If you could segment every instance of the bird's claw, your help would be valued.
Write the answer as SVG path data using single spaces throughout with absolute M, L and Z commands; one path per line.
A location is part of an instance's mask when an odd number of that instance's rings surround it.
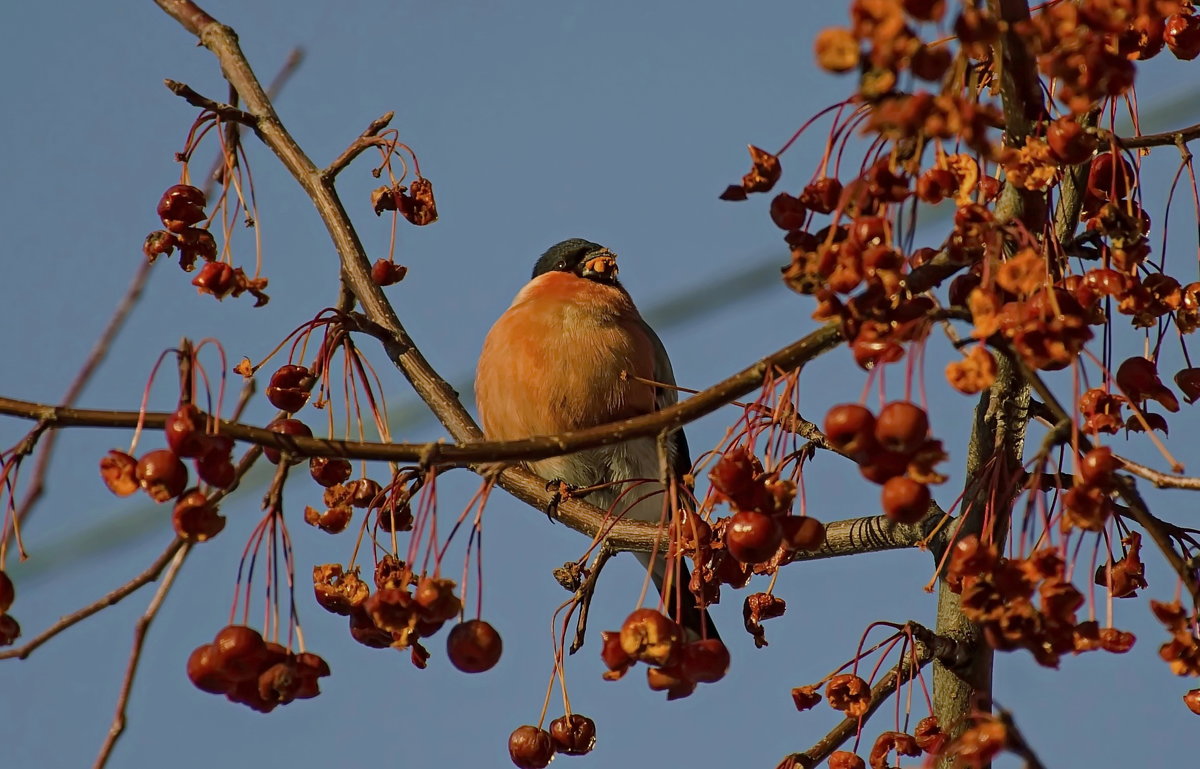
M 557 517 L 558 506 L 564 499 L 570 499 L 577 490 L 579 488 L 560 479 L 552 479 L 546 483 L 545 490 L 554 492 L 548 504 L 546 505 L 545 512 L 550 521 L 553 523 Z

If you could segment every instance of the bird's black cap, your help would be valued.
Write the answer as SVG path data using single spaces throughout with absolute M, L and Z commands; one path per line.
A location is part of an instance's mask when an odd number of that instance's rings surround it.
M 607 248 L 599 244 L 579 238 L 572 238 L 558 243 L 550 247 L 537 261 L 533 270 L 532 277 L 536 278 L 549 272 L 559 271 L 580 274 L 589 258 L 602 254 L 612 254 Z

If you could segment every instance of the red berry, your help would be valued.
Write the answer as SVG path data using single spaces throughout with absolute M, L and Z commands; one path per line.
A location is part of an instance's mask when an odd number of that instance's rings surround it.
M 193 403 L 181 404 L 166 420 L 165 429 L 167 444 L 178 457 L 189 458 L 201 456 L 208 446 L 204 429 L 204 415 Z
M 0 570 L 0 614 L 6 614 L 11 607 L 15 599 L 15 589 L 11 579 L 3 570 Z
M 305 405 L 310 395 L 309 389 L 312 383 L 312 375 L 309 369 L 303 366 L 289 364 L 283 366 L 274 372 L 265 391 L 268 401 L 278 409 L 291 413 L 296 412 Z
M 221 629 L 214 638 L 213 647 L 213 662 L 226 678 L 233 682 L 239 682 L 257 679 L 261 665 L 266 655 L 266 649 L 262 636 L 252 628 L 240 625 L 230 625 Z
M 139 461 L 136 467 L 135 474 L 140 485 L 156 503 L 162 503 L 180 495 L 187 485 L 188 475 L 186 467 L 174 452 L 167 449 L 160 449 L 146 454 Z
M 776 517 L 754 511 L 740 511 L 732 516 L 725 532 L 725 543 L 730 555 L 740 562 L 750 564 L 759 563 L 769 560 L 777 551 L 782 540 L 782 531 L 779 521 Z
M 310 473 L 314 480 L 320 485 L 327 488 L 342 483 L 348 479 L 353 469 L 349 461 L 343 458 L 314 457 L 310 459 Z
M 1127 197 L 1135 178 L 1133 168 L 1124 157 L 1115 156 L 1109 151 L 1096 156 L 1092 162 L 1087 183 L 1088 193 L 1099 200 L 1122 200 Z
M 308 437 L 314 436 L 311 429 L 299 420 L 290 418 L 276 420 L 267 426 L 268 430 L 285 435 Z M 278 464 L 281 458 L 281 451 L 273 447 L 263 447 L 264 455 L 273 464 Z M 302 458 L 293 458 L 290 463 L 297 464 Z
M 785 192 L 781 192 L 773 199 L 770 205 L 769 214 L 774 224 L 781 229 L 787 231 L 796 230 L 802 228 L 807 214 L 807 210 L 799 199 Z
M 202 691 L 215 694 L 226 694 L 231 688 L 234 683 L 226 678 L 215 661 L 215 647 L 211 644 L 205 644 L 196 648 L 191 654 L 187 662 L 187 674 L 192 683 Z
M 903 475 L 907 469 L 909 461 L 909 455 L 883 450 L 878 450 L 871 453 L 860 462 L 859 469 L 862 476 L 873 483 L 882 484 L 893 478 Z
M 224 298 L 236 288 L 238 284 L 236 272 L 232 266 L 224 262 L 210 261 L 205 264 L 197 275 L 190 283 L 198 289 L 198 293 L 209 293 L 219 300 Z
M 709 683 L 717 681 L 724 677 L 730 665 L 730 654 L 723 642 L 718 639 L 704 639 L 685 644 L 682 651 L 681 670 L 688 679 L 701 683 Z
M 785 549 L 793 551 L 802 550 L 817 550 L 825 543 L 825 527 L 821 522 L 810 516 L 789 516 L 780 519 L 780 525 L 782 529 L 782 543 Z
M 172 523 L 177 535 L 183 540 L 191 542 L 203 542 L 217 535 L 225 527 L 226 519 L 220 515 L 204 494 L 197 489 L 193 489 L 181 495 L 175 504 L 172 517 Z
M 373 264 L 371 272 L 372 279 L 375 284 L 381 287 L 392 285 L 401 281 L 407 275 L 407 267 L 400 265 L 388 260 L 380 259 Z
M 843 189 L 842 184 L 835 178 L 826 177 L 817 180 L 805 187 L 799 199 L 802 204 L 811 210 L 824 214 L 832 212 L 837 206 L 840 200 Z
M 1173 14 L 1167 18 L 1163 35 L 1166 43 L 1173 55 L 1182 60 L 1191 60 L 1200 55 L 1200 17 L 1192 15 Z
M 510 757 L 513 763 L 521 769 L 544 769 L 553 759 L 555 751 L 554 743 L 550 733 L 531 725 L 525 725 L 517 728 L 510 736 L 508 744 Z
M 0 647 L 8 646 L 12 645 L 21 634 L 21 629 L 19 623 L 10 614 L 0 614 Z
M 1185 705 L 1195 714 L 1200 715 L 1200 689 L 1193 689 L 1186 693 L 1183 698 Z
M 1184 396 L 1185 401 L 1190 404 L 1200 398 L 1200 368 L 1184 368 L 1175 374 L 1174 379 L 1176 386 L 1180 389 Z
M 204 211 L 206 198 L 202 190 L 191 185 L 179 184 L 168 188 L 161 197 L 157 207 L 157 212 L 167 229 L 177 232 L 207 218 Z
M 928 437 L 929 427 L 928 418 L 925 411 L 915 404 L 905 401 L 894 401 L 884 406 L 875 422 L 874 435 L 879 444 L 887 450 L 903 454 L 910 454 L 918 449 Z
M 381 492 L 382 488 L 378 482 L 368 478 L 360 478 L 346 485 L 352 494 L 352 506 L 360 508 L 369 508 Z
M 565 715 L 553 720 L 549 731 L 557 751 L 566 755 L 584 755 L 590 752 L 594 747 L 596 735 L 595 721 L 578 713 L 569 716 Z
M 884 484 L 882 492 L 882 506 L 886 517 L 898 523 L 913 524 L 920 521 L 928 511 L 932 499 L 928 486 L 905 477 L 893 477 Z
M 1060 162 L 1070 165 L 1081 164 L 1091 157 L 1098 144 L 1095 135 L 1089 134 L 1085 128 L 1069 116 L 1065 116 L 1050 123 L 1047 132 L 1046 139 L 1052 153 Z
M 831 445 L 842 452 L 853 456 L 864 454 L 873 450 L 876 444 L 874 434 L 876 419 L 870 410 L 859 404 L 844 404 L 832 407 L 827 414 L 824 423 L 824 432 Z
M 1124 466 L 1123 462 L 1114 455 L 1110 447 L 1103 446 L 1094 448 L 1083 456 L 1079 465 L 1079 473 L 1085 485 L 1103 488 L 1110 488 L 1113 484 L 1112 474 Z
M 481 620 L 470 620 L 457 624 L 447 636 L 447 655 L 453 665 L 462 672 L 471 673 L 485 672 L 495 666 L 501 657 L 503 645 L 500 636 L 490 624 Z

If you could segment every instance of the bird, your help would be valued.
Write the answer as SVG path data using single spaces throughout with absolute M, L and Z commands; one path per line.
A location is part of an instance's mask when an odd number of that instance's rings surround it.
M 531 278 L 488 332 L 480 355 L 475 382 L 476 406 L 487 439 L 512 440 L 588 428 L 661 410 L 678 402 L 674 373 L 664 344 L 638 311 L 629 293 L 617 278 L 616 254 L 606 247 L 579 237 L 553 244 L 536 260 Z M 657 522 L 662 519 L 664 488 L 660 481 L 658 449 L 654 437 L 645 437 L 524 463 L 529 470 L 551 482 L 562 482 L 579 489 L 601 486 L 587 494 L 587 501 L 627 519 Z M 689 574 L 681 561 L 677 577 L 683 589 L 669 591 L 680 596 L 673 617 L 684 626 L 689 637 L 718 638 L 715 626 L 688 589 Z M 691 460 L 683 429 L 673 432 L 668 447 L 671 472 L 678 479 L 690 472 Z M 665 558 L 660 552 L 651 564 L 651 553 L 635 554 L 649 569 L 660 594 L 665 577 Z

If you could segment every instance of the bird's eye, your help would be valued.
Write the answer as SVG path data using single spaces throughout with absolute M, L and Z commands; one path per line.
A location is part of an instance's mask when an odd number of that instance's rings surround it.
M 560 270 L 565 269 L 566 265 L 566 261 L 559 261 L 556 266 L 556 269 Z

